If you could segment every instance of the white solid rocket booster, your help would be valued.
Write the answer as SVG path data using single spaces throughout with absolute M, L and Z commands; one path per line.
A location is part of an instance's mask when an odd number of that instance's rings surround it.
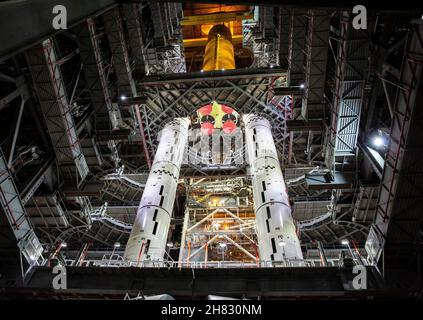
M 243 120 L 245 127 L 246 144 L 252 179 L 255 212 L 260 261 L 281 261 L 285 259 L 303 259 L 301 248 L 292 216 L 285 185 L 276 150 L 273 137 L 271 131 L 271 126 L 268 120 L 262 117 L 251 114 L 243 115 Z
M 150 172 L 144 190 L 130 236 L 125 249 L 124 258 L 129 261 L 136 262 L 147 260 L 159 260 L 163 259 L 166 247 L 167 239 L 180 171 L 184 153 L 188 138 L 188 128 L 191 121 L 187 118 L 176 118 L 165 125 L 160 134 L 160 140 Z

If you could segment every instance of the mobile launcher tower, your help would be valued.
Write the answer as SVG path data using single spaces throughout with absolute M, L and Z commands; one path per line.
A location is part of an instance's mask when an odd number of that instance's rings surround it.
M 219 129 L 226 133 L 231 133 L 237 125 L 243 126 L 245 147 L 251 176 L 251 187 L 254 201 L 255 225 L 258 253 L 257 264 L 275 265 L 279 262 L 287 260 L 300 262 L 303 258 L 301 248 L 292 216 L 285 184 L 272 133 L 270 121 L 260 115 L 250 114 L 239 115 L 231 108 L 213 103 L 201 108 L 197 111 L 200 121 L 202 134 L 209 135 Z M 188 141 L 191 123 L 189 118 L 176 118 L 164 126 L 161 132 L 158 147 L 140 203 L 135 221 L 126 248 L 124 257 L 132 265 L 138 266 L 147 261 L 164 262 L 168 235 L 180 171 Z M 227 69 L 235 69 L 234 51 L 230 30 L 223 25 L 216 25 L 210 30 L 203 63 L 203 71 L 209 71 Z

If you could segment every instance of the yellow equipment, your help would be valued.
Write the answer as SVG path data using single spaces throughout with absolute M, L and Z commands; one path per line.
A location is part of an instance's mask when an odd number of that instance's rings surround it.
M 235 69 L 234 46 L 233 48 L 232 37 L 230 29 L 223 25 L 215 25 L 210 30 L 208 34 L 208 41 L 205 50 L 205 54 L 203 62 L 203 70 L 205 71 L 222 70 Z

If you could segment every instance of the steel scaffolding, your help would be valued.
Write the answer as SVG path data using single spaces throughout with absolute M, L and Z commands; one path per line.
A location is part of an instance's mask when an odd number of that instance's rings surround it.
M 329 39 L 330 17 L 329 13 L 325 11 L 313 10 L 309 10 L 307 13 L 307 28 L 308 28 L 305 47 L 305 56 L 306 56 L 304 68 L 305 77 L 304 90 L 304 96 L 302 104 L 302 117 L 306 120 L 310 118 L 318 118 L 323 113 L 325 104 L 324 101 L 324 92 L 326 76 L 326 65 Z
M 62 169 L 62 172 L 66 178 L 68 171 L 72 174 L 67 178 L 76 179 L 77 185 L 81 184 L 88 174 L 89 170 L 86 160 L 82 152 L 80 142 L 77 134 L 73 117 L 71 113 L 69 102 L 64 81 L 61 72 L 53 41 L 50 38 L 38 46 L 26 52 L 26 56 L 33 76 L 33 80 L 36 88 L 42 111 L 46 120 L 47 126 L 56 154 L 57 160 Z M 73 165 L 77 166 L 75 171 Z
M 0 147 L 0 202 L 2 214 L 4 213 L 8 220 L 17 242 L 17 245 L 29 264 L 31 265 L 38 264 L 42 264 L 43 260 L 42 254 L 43 249 L 35 233 L 32 225 L 28 218 L 27 218 L 25 210 L 21 201 L 19 193 L 15 185 L 12 177 L 8 168 L 5 156 Z
M 95 111 L 95 125 L 97 131 L 107 131 L 119 129 L 122 123 L 120 111 L 117 105 L 112 104 L 111 97 L 111 91 L 108 77 L 110 66 L 105 60 L 102 49 L 100 45 L 100 38 L 103 34 L 97 33 L 96 24 L 94 18 L 89 18 L 75 29 L 77 37 L 77 41 L 80 52 L 85 78 L 91 97 L 92 104 Z
M 336 60 L 335 86 L 332 106 L 331 111 L 331 123 L 328 134 L 328 143 L 326 146 L 326 165 L 333 170 L 345 170 L 344 164 L 354 162 L 356 155 L 357 140 L 359 129 L 359 124 L 363 100 L 365 84 L 368 76 L 369 68 L 369 63 L 368 58 L 370 54 L 369 41 L 369 35 L 363 30 L 355 30 L 352 26 L 351 14 L 347 12 L 342 12 L 340 20 L 340 36 Z

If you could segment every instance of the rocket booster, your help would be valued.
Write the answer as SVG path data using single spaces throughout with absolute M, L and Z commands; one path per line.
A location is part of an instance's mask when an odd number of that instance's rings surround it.
M 188 118 L 177 118 L 165 125 L 160 134 L 160 140 L 152 166 L 148 177 L 129 239 L 127 243 L 124 258 L 129 261 L 134 262 L 138 262 L 146 260 L 159 260 L 163 259 L 166 247 L 167 239 L 180 171 L 184 153 L 188 138 L 188 129 L 190 122 Z
M 245 125 L 245 132 L 248 156 L 252 178 L 253 193 L 256 218 L 256 223 L 260 260 L 263 261 L 281 261 L 285 259 L 303 259 L 301 248 L 292 216 L 285 184 L 279 162 L 276 149 L 271 131 L 271 126 L 268 120 L 262 117 L 251 114 L 243 115 L 243 121 Z

